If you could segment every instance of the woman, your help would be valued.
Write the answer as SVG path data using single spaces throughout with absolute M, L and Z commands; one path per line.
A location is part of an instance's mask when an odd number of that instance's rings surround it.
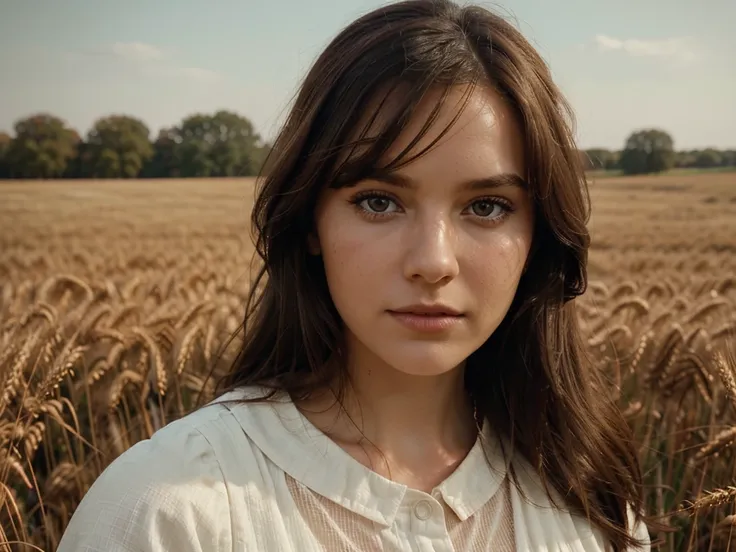
M 541 58 L 521 35 L 501 18 L 479 7 L 461 8 L 445 0 L 415 0 L 383 7 L 355 21 L 336 37 L 309 72 L 275 147 L 252 214 L 264 267 L 247 306 L 242 349 L 216 400 L 129 449 L 100 476 L 73 517 L 58 550 L 121 552 L 383 550 L 546 551 L 649 550 L 649 539 L 643 517 L 642 478 L 630 432 L 584 353 L 573 300 L 586 289 L 588 201 L 586 183 L 568 122 L 570 112 Z

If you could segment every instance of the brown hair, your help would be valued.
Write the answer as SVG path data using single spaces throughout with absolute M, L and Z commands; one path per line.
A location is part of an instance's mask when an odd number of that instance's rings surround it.
M 256 250 L 263 262 L 247 302 L 242 346 L 230 373 L 218 383 L 221 390 L 258 384 L 301 400 L 334 381 L 346 382 L 341 362 L 327 362 L 343 354 L 342 323 L 330 297 L 321 258 L 309 254 L 305 239 L 313 227 L 313 212 L 323 187 L 352 184 L 381 160 L 429 90 L 447 90 L 454 85 L 490 85 L 507 100 L 517 114 L 525 137 L 527 180 L 537 216 L 528 266 L 506 318 L 485 344 L 467 359 L 466 384 L 482 415 L 535 467 L 546 487 L 553 487 L 571 510 L 587 516 L 617 552 L 635 543 L 627 519 L 627 504 L 633 508 L 638 522 L 643 508 L 642 475 L 630 429 L 604 388 L 605 382 L 585 355 L 573 299 L 586 291 L 589 205 L 585 176 L 573 137 L 571 110 L 552 79 L 546 64 L 525 38 L 503 18 L 478 6 L 460 7 L 448 0 L 412 0 L 378 8 L 350 24 L 331 42 L 308 73 L 268 161 L 269 173 L 262 179 L 252 214 L 256 235 Z M 390 170 L 411 161 L 428 150 L 407 157 L 415 142 L 384 168 Z M 433 121 L 431 115 L 417 141 Z M 366 113 L 374 118 L 365 126 Z

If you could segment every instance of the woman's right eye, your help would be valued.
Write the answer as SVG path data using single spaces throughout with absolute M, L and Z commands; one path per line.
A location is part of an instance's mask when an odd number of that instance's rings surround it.
M 395 202 L 389 198 L 382 196 L 374 196 L 363 199 L 359 204 L 366 210 L 376 213 L 382 213 L 393 212 L 392 207 L 396 207 Z
M 396 200 L 383 194 L 373 193 L 362 193 L 350 200 L 363 214 L 375 216 L 385 215 L 389 215 L 401 210 Z

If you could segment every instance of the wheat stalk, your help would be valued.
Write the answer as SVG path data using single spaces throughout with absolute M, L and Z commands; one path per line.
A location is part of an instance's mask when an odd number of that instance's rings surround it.
M 714 311 L 723 306 L 731 307 L 731 303 L 727 299 L 721 298 L 717 298 L 717 299 L 706 301 L 699 307 L 698 307 L 685 323 L 690 324 L 694 324 L 707 316 Z
M 654 384 L 660 380 L 667 372 L 677 359 L 680 347 L 684 340 L 683 331 L 680 325 L 673 325 L 668 334 L 664 337 L 662 346 L 653 361 L 646 379 Z
M 139 308 L 137 304 L 133 303 L 129 303 L 121 307 L 118 312 L 110 316 L 109 326 L 112 328 L 117 328 L 131 315 L 138 312 Z
M 63 292 L 68 290 L 79 289 L 83 292 L 88 300 L 92 299 L 94 294 L 89 285 L 81 279 L 73 275 L 67 274 L 60 274 L 51 277 L 46 280 L 39 289 L 38 294 L 42 301 L 48 302 L 54 288 L 59 288 Z
M 712 332 L 711 337 L 712 340 L 716 340 L 721 338 L 730 337 L 736 335 L 736 321 L 730 321 L 725 323 L 721 326 L 717 328 Z
M 10 367 L 8 374 L 4 383 L 5 388 L 0 399 L 0 413 L 5 409 L 18 392 L 24 380 L 23 375 L 25 367 L 31 356 L 32 351 L 38 341 L 40 334 L 39 332 L 34 332 L 21 348 Z
M 734 376 L 734 371 L 728 364 L 724 356 L 720 353 L 716 353 L 714 359 L 720 378 L 723 383 L 726 393 L 726 394 L 734 409 L 736 412 L 736 376 Z
M 632 294 L 636 293 L 637 287 L 635 282 L 631 281 L 627 281 L 620 284 L 611 291 L 609 298 L 614 301 L 618 300 L 622 296 L 628 294 Z
M 685 509 L 690 509 L 694 512 L 719 507 L 733 503 L 736 499 L 736 487 L 732 486 L 728 486 L 728 487 L 710 492 L 706 492 L 704 496 L 692 502 L 690 507 Z
M 139 374 L 131 370 L 125 369 L 120 373 L 119 373 L 110 388 L 108 400 L 108 409 L 112 410 L 116 409 L 120 402 L 125 388 L 128 384 L 141 384 L 144 378 Z
M 45 422 L 40 420 L 33 423 L 28 427 L 25 430 L 23 434 L 23 443 L 25 458 L 32 458 L 39 445 L 40 445 L 43 439 L 46 426 Z
M 105 318 L 110 316 L 112 312 L 112 307 L 108 304 L 99 304 L 94 311 L 90 314 L 89 313 L 84 317 L 84 321 L 79 330 L 80 335 L 87 335 L 91 333 L 93 329 L 97 327 Z
M 152 360 L 154 373 L 156 374 L 156 379 L 158 392 L 161 396 L 165 395 L 167 388 L 167 375 L 162 355 L 160 350 L 155 341 L 144 328 L 138 327 L 132 328 L 132 333 L 140 339 L 141 339 L 147 348 L 149 356 Z
M 57 389 L 61 381 L 68 376 L 73 375 L 73 368 L 87 349 L 87 346 L 73 346 L 75 339 L 70 339 L 65 345 L 64 349 L 52 367 L 48 372 L 39 386 L 37 393 L 40 397 L 45 397 L 49 395 L 53 389 Z
M 617 335 L 623 335 L 626 339 L 628 341 L 632 339 L 632 331 L 626 324 L 618 324 L 607 329 L 588 340 L 588 346 L 593 347 L 598 347 L 609 341 L 614 340 Z
M 175 371 L 177 375 L 180 375 L 193 353 L 197 338 L 202 334 L 202 328 L 198 325 L 196 325 L 191 327 L 183 337 L 177 358 Z
M 44 319 L 50 325 L 56 325 L 59 317 L 57 309 L 53 306 L 45 302 L 40 301 L 24 314 L 20 321 L 20 328 L 22 329 L 29 325 L 34 319 Z
M 178 329 L 182 329 L 190 325 L 196 316 L 205 312 L 207 313 L 213 311 L 215 307 L 209 301 L 205 300 L 197 303 L 187 310 L 175 326 Z
M 726 429 L 717 434 L 715 438 L 700 449 L 696 454 L 693 459 L 696 464 L 711 456 L 717 456 L 720 452 L 729 447 L 736 445 L 736 426 Z
M 96 329 L 92 332 L 91 339 L 92 341 L 111 340 L 116 342 L 122 345 L 125 345 L 127 341 L 125 335 L 121 331 L 109 328 L 105 328 L 103 329 Z
M 8 455 L 4 458 L 0 459 L 0 473 L 4 473 L 6 468 L 12 471 L 29 490 L 34 487 L 20 462 L 14 455 Z

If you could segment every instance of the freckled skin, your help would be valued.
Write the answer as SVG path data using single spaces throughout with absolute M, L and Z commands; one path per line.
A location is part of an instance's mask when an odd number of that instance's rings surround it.
M 505 173 L 525 176 L 523 141 L 519 124 L 498 94 L 487 88 L 478 87 L 454 127 L 433 150 L 398 171 L 415 184 L 408 189 L 377 181 L 363 181 L 350 188 L 325 191 L 316 211 L 316 236 L 312 237 L 323 259 L 331 297 L 346 326 L 349 362 L 353 370 L 381 370 L 421 376 L 439 375 L 455 369 L 497 329 L 513 300 L 531 245 L 533 229 L 533 209 L 526 190 L 512 185 L 486 190 L 470 190 L 460 187 L 464 182 Z M 443 303 L 463 312 L 464 318 L 445 332 L 419 333 L 402 325 L 387 311 L 418 303 Z M 433 128 L 416 147 L 423 148 L 454 117 L 463 89 L 454 89 Z M 421 112 L 388 154 L 396 155 L 416 134 L 424 121 Z M 493 201 L 498 198 L 512 206 L 507 214 L 499 205 L 479 212 L 478 201 Z M 351 202 L 357 194 L 376 190 L 390 198 L 364 199 L 358 206 Z M 370 217 L 379 205 L 380 217 Z M 489 210 L 493 216 L 476 216 Z M 433 107 L 428 102 L 425 113 Z

